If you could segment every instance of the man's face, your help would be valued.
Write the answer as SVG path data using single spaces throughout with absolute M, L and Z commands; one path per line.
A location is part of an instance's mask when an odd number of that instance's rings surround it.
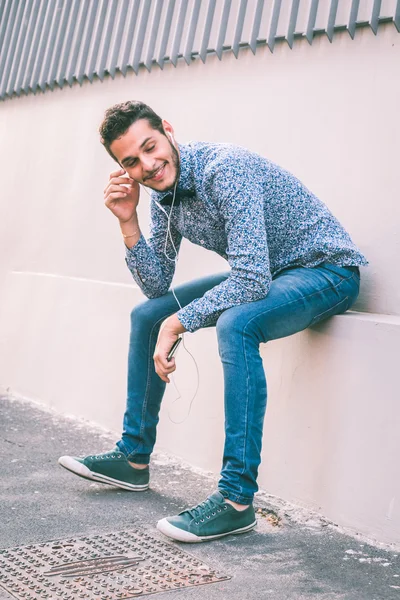
M 140 119 L 131 125 L 127 132 L 118 139 L 113 141 L 110 147 L 111 151 L 128 174 L 139 183 L 158 191 L 165 191 L 174 186 L 179 174 L 179 156 L 178 152 L 166 136 L 151 127 L 147 119 Z M 167 122 L 163 121 L 166 131 L 173 135 L 172 127 Z

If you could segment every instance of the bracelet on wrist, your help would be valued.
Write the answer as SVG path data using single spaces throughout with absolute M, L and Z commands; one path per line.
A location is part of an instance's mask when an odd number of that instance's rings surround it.
M 125 239 L 130 238 L 136 236 L 136 234 L 137 234 L 139 230 L 137 230 L 132 234 L 128 235 L 122 234 L 123 238 Z

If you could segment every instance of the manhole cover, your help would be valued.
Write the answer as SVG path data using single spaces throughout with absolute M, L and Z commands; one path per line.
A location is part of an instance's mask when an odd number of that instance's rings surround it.
M 79 599 L 108 600 L 130 598 L 230 579 L 217 573 L 207 565 L 174 546 L 159 540 L 140 530 L 126 531 L 65 540 L 0 550 L 0 585 L 17 599 L 30 600 L 52 599 L 73 600 Z

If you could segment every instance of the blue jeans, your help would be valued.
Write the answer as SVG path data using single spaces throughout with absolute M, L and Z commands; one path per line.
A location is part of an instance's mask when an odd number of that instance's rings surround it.
M 296 267 L 287 269 L 277 274 L 265 299 L 233 307 L 223 312 L 216 323 L 219 351 L 223 367 L 225 391 L 225 444 L 219 488 L 225 490 L 229 499 L 242 504 L 250 504 L 257 489 L 257 475 L 261 457 L 262 433 L 267 400 L 267 385 L 259 348 L 260 344 L 294 334 L 331 316 L 344 312 L 351 307 L 358 295 L 360 279 L 358 270 L 324 263 L 313 268 Z M 152 358 L 160 326 L 164 319 L 177 311 L 177 302 L 169 291 L 165 296 L 145 301 L 133 309 L 131 317 L 131 332 L 128 365 L 128 391 L 122 438 L 117 445 L 130 461 L 140 464 L 147 464 L 154 447 L 160 407 L 166 384 L 156 375 Z M 185 284 L 174 289 L 183 307 L 228 277 L 227 273 L 211 276 Z

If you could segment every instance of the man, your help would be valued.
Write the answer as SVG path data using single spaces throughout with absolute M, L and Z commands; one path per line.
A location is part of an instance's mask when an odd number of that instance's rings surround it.
M 113 452 L 81 458 L 60 457 L 60 464 L 80 476 L 134 491 L 146 490 L 149 483 L 149 461 L 155 443 L 160 403 L 170 375 L 176 368 L 175 359 L 168 360 L 168 354 L 179 336 L 186 331 L 193 332 L 203 327 L 216 326 L 221 360 L 224 369 L 226 433 L 222 470 L 218 490 L 197 506 L 159 521 L 158 527 L 167 537 L 186 542 L 197 542 L 248 531 L 256 525 L 253 502 L 261 450 L 262 432 L 267 397 L 265 376 L 259 350 L 260 343 L 294 334 L 321 320 L 349 309 L 358 296 L 360 279 L 358 266 L 368 264 L 344 229 L 323 203 L 291 174 L 257 154 L 233 145 L 197 142 L 181 145 L 175 141 L 173 127 L 141 102 L 125 102 L 107 110 L 100 131 L 103 145 L 121 168 L 112 173 L 104 194 L 106 205 L 117 218 L 126 247 L 126 261 L 135 281 L 149 300 L 133 309 L 129 355 L 127 405 L 122 436 Z M 228 259 L 230 272 L 201 279 L 178 287 L 175 291 L 182 309 L 169 291 L 182 236 Z M 141 233 L 138 217 L 139 183 L 151 189 L 151 237 L 147 242 Z

